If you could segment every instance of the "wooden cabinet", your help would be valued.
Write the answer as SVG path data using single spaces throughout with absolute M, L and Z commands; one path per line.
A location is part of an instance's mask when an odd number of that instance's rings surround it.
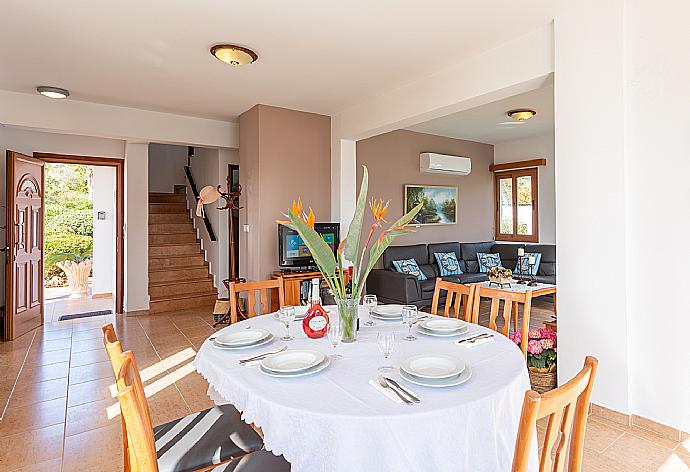
M 302 304 L 302 284 L 306 282 L 307 284 L 314 278 L 318 278 L 322 279 L 322 286 L 325 285 L 321 276 L 320 272 L 316 271 L 310 272 L 286 272 L 276 271 L 271 274 L 271 278 L 275 279 L 282 276 L 284 289 L 284 303 L 288 306 L 298 306 Z M 279 309 L 277 297 L 271 297 L 271 311 L 273 312 Z M 308 290 L 305 294 L 308 295 Z

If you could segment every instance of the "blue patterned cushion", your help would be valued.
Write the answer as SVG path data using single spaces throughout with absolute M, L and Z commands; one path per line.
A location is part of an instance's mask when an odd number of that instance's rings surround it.
M 434 253 L 435 258 L 439 267 L 441 276 L 446 276 L 457 275 L 462 274 L 458 260 L 456 255 L 453 251 L 449 253 Z
M 489 269 L 496 267 L 502 267 L 500 256 L 500 254 L 496 253 L 479 253 L 478 251 L 477 256 L 479 267 L 479 273 L 487 273 Z
M 392 262 L 398 272 L 411 275 L 416 277 L 420 281 L 428 279 L 421 270 L 418 265 L 415 259 L 407 259 L 405 260 L 397 260 Z
M 528 253 L 526 252 L 522 259 L 522 270 L 520 273 L 519 266 L 520 260 L 519 258 L 515 268 L 515 273 L 519 275 L 537 275 L 538 270 L 542 254 L 540 253 Z M 532 269 L 532 273 L 530 274 L 528 259 L 531 256 L 535 258 L 535 263 Z

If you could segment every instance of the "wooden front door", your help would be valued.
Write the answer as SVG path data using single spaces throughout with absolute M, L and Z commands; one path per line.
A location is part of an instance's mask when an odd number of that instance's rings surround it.
M 44 163 L 40 160 L 11 151 L 7 151 L 7 208 L 6 288 L 5 296 L 6 304 L 5 331 L 5 340 L 12 340 L 42 325 L 43 321 L 43 201 Z

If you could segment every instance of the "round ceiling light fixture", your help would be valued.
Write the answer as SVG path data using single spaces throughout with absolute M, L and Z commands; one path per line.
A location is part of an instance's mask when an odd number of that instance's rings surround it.
M 56 99 L 62 99 L 67 98 L 70 94 L 68 90 L 62 88 L 46 86 L 38 86 L 36 89 L 38 93 L 39 93 L 49 98 Z
M 522 122 L 530 119 L 536 115 L 536 111 L 529 109 L 516 109 L 506 112 L 507 116 L 517 121 Z
M 212 47 L 210 51 L 212 55 L 222 62 L 235 66 L 240 66 L 253 63 L 258 59 L 258 55 L 253 51 L 245 47 L 229 44 L 219 44 Z

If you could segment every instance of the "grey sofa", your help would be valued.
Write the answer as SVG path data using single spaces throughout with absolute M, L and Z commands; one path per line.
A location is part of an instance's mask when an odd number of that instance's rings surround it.
M 532 245 L 489 242 L 464 243 L 454 242 L 389 247 L 383 254 L 383 269 L 373 269 L 367 279 L 367 293 L 375 294 L 380 302 L 387 303 L 412 304 L 421 307 L 431 305 L 436 279 L 440 274 L 434 253 L 455 252 L 463 274 L 443 277 L 446 280 L 459 283 L 474 283 L 488 280 L 486 274 L 480 273 L 477 257 L 478 252 L 500 254 L 502 266 L 514 270 L 517 263 L 517 250 L 522 247 L 527 252 L 542 253 L 537 275 L 533 278 L 538 282 L 556 284 L 556 245 Z M 397 272 L 392 264 L 394 260 L 411 259 L 415 259 L 427 280 L 420 281 L 415 277 Z

